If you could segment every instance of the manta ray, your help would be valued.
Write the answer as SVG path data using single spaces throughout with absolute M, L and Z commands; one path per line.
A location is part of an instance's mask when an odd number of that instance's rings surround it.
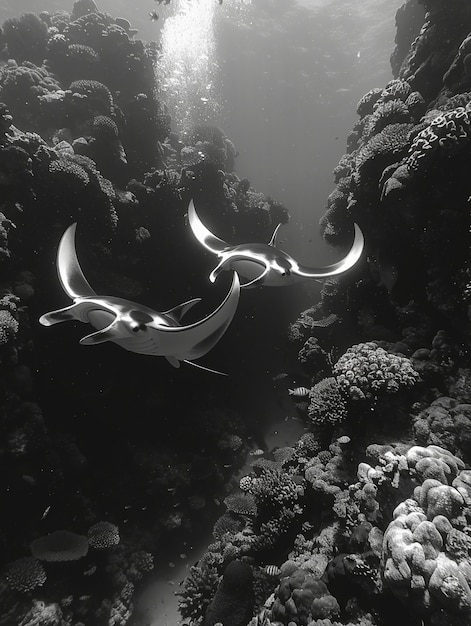
M 81 338 L 80 345 L 94 345 L 110 341 L 131 352 L 164 357 L 175 367 L 179 367 L 181 361 L 193 366 L 218 374 L 226 375 L 193 362 L 207 353 L 220 339 L 230 324 L 237 308 L 240 291 L 238 275 L 234 272 L 232 284 L 224 301 L 210 314 L 201 320 L 189 325 L 181 325 L 181 319 L 188 310 L 202 300 L 198 298 L 190 300 L 162 313 L 137 303 L 117 297 L 97 295 L 84 276 L 77 257 L 75 246 L 76 223 L 74 223 L 64 232 L 59 245 L 57 256 L 57 268 L 60 282 L 65 292 L 73 301 L 73 305 L 41 315 L 39 321 L 42 325 L 49 326 L 63 321 L 76 320 L 91 324 L 97 331 Z
M 210 282 L 214 282 L 221 271 L 231 269 L 247 280 L 241 287 L 270 286 L 282 286 L 306 279 L 323 279 L 341 274 L 353 267 L 360 257 L 364 246 L 364 238 L 361 230 L 358 225 L 354 223 L 354 239 L 351 249 L 343 259 L 333 264 L 318 268 L 310 268 L 300 264 L 293 257 L 276 247 L 276 237 L 281 224 L 276 227 L 269 243 L 253 243 L 233 245 L 227 243 L 211 233 L 201 221 L 197 213 L 192 199 L 188 209 L 188 222 L 195 237 L 207 250 L 215 254 L 220 259 L 218 264 L 209 275 Z

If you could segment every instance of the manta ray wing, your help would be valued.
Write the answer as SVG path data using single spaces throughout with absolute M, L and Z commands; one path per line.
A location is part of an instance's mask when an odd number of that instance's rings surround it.
M 81 297 L 95 296 L 96 293 L 86 279 L 83 273 L 76 254 L 75 243 L 75 235 L 77 223 L 74 223 L 67 228 L 62 237 L 59 246 L 57 257 L 57 268 L 60 281 L 64 290 L 72 300 Z
M 193 200 L 190 200 L 188 211 L 188 220 L 192 231 L 197 240 L 209 251 L 218 254 L 230 247 L 226 242 L 220 239 L 208 230 L 201 221 L 197 215 Z
M 359 259 L 363 251 L 364 245 L 364 236 L 359 226 L 355 222 L 354 227 L 354 240 L 351 248 L 347 255 L 339 262 L 319 268 L 310 268 L 302 265 L 296 262 L 293 262 L 292 273 L 299 276 L 307 278 L 326 278 L 344 273 L 355 265 Z
M 158 328 L 159 338 L 159 345 L 163 355 L 171 355 L 177 359 L 184 361 L 197 359 L 206 354 L 218 341 L 227 329 L 236 311 L 240 293 L 240 285 L 238 276 L 235 271 L 231 287 L 226 297 L 216 310 L 201 320 L 190 325 L 174 327 L 162 327 Z

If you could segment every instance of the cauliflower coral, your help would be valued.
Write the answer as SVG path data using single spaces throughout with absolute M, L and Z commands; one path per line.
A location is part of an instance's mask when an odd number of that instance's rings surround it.
M 385 393 L 395 393 L 401 388 L 411 387 L 420 380 L 419 374 L 414 370 L 409 359 L 388 352 L 373 342 L 365 342 L 350 347 L 334 366 L 333 371 L 340 389 L 352 399 L 358 399 L 373 398 Z

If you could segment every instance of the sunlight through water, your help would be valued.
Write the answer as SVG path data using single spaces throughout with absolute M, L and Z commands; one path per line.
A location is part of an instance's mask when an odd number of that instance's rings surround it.
M 162 30 L 161 43 L 161 53 L 155 67 L 157 88 L 160 96 L 166 103 L 172 118 L 174 127 L 181 132 L 186 132 L 194 125 L 211 121 L 220 112 L 222 105 L 218 88 L 218 64 L 216 54 L 215 21 L 220 15 L 225 19 L 241 18 L 241 8 L 250 4 L 249 0 L 226 1 L 222 7 L 217 0 L 176 0 L 173 15 L 167 18 Z
M 219 5 L 216 1 L 200 0 L 177 0 L 175 4 L 175 14 L 167 19 L 163 28 L 161 41 L 162 47 L 161 55 L 156 65 L 157 82 L 160 88 L 165 94 L 165 99 L 175 126 L 182 132 L 186 131 L 195 124 L 207 121 L 213 117 L 219 108 L 214 84 L 217 72 L 215 56 L 214 19 Z

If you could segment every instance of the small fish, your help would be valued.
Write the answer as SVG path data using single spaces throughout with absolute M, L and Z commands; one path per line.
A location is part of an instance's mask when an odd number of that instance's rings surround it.
M 170 562 L 168 563 L 169 567 L 173 568 L 174 566 L 175 568 L 175 564 L 174 562 Z
M 159 14 L 154 10 L 150 12 L 149 15 L 151 21 L 157 21 L 159 18 Z
M 48 514 L 51 508 L 51 506 L 48 506 L 44 511 L 41 518 L 42 520 L 45 519 L 45 518 Z
M 281 380 L 289 376 L 288 375 L 288 374 L 284 372 L 283 372 L 276 375 L 271 379 L 274 381 L 276 381 Z
M 181 559 L 186 559 L 187 557 L 188 556 L 184 553 L 180 553 L 180 555 L 179 555 Z
M 309 395 L 310 391 L 311 390 L 303 386 L 302 386 L 292 389 L 288 389 L 288 394 L 297 397 L 304 397 L 308 395 Z
M 262 449 L 258 448 L 249 452 L 249 455 L 254 456 L 260 456 L 264 454 L 264 452 Z
M 281 571 L 279 567 L 275 565 L 267 565 L 265 568 L 265 573 L 269 576 L 271 576 L 276 577 L 280 575 Z

